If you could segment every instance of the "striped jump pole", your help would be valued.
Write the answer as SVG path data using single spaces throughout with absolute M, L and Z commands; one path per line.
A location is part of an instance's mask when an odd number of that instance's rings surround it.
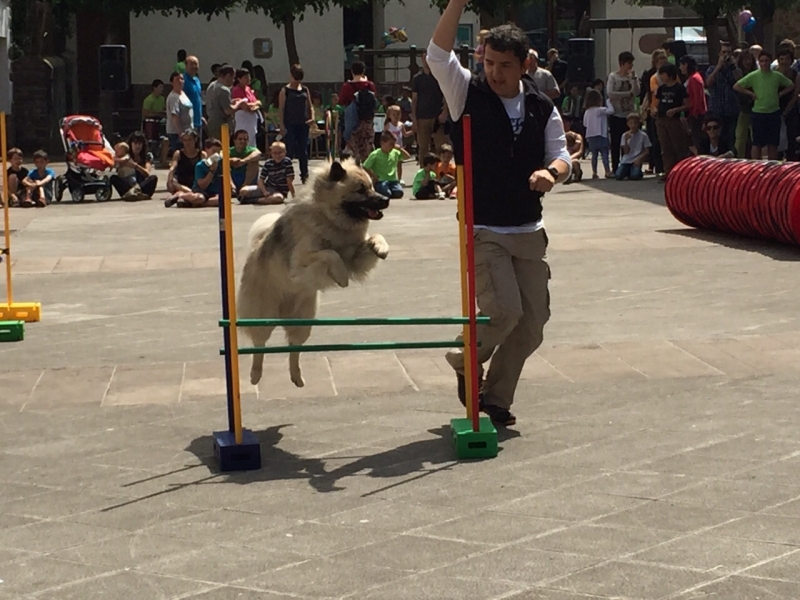
M 236 327 L 224 327 L 223 332 L 223 352 L 225 361 L 228 423 L 228 430 L 213 432 L 214 452 L 220 471 L 253 470 L 261 468 L 260 444 L 256 436 L 250 431 L 242 428 L 238 336 Z M 217 168 L 222 170 L 222 191 L 218 202 L 219 218 L 222 319 L 236 324 L 236 295 L 233 238 L 232 197 L 232 186 L 230 172 L 230 132 L 228 124 L 223 124 L 221 132 L 222 144 L 222 158 Z
M 496 456 L 498 451 L 497 432 L 489 417 L 480 417 L 479 396 L 479 368 L 477 358 L 477 320 L 475 270 L 473 185 L 471 125 L 471 115 L 465 114 L 461 119 L 463 130 L 462 156 L 457 168 L 459 239 L 461 280 L 462 314 L 467 320 L 463 327 L 462 335 L 464 352 L 464 374 L 466 386 L 466 419 L 451 419 L 451 427 L 454 447 L 459 458 L 484 458 Z

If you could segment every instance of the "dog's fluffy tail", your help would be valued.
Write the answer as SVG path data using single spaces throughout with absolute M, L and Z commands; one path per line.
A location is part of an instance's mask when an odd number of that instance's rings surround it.
M 252 226 L 248 235 L 248 244 L 250 248 L 254 248 L 257 242 L 262 239 L 273 226 L 276 221 L 280 217 L 280 213 L 267 213 L 260 217 Z

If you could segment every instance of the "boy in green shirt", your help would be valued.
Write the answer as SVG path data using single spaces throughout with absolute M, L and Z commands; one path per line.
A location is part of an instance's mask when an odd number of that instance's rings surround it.
M 380 147 L 372 152 L 364 162 L 362 166 L 370 175 L 375 183 L 375 191 L 380 194 L 389 198 L 395 199 L 403 197 L 403 189 L 400 183 L 397 172 L 398 166 L 404 158 L 411 158 L 410 154 L 404 149 L 396 146 L 396 139 L 391 132 L 386 131 L 381 134 L 380 141 Z
M 234 146 L 230 148 L 231 181 L 235 191 L 241 202 L 243 198 L 257 197 L 259 193 L 257 182 L 259 170 L 259 160 L 263 156 L 258 148 L 249 145 L 249 133 L 245 130 L 237 130 L 234 135 Z
M 166 117 L 166 98 L 163 94 L 164 86 L 164 81 L 157 79 L 152 82 L 151 93 L 144 99 L 142 107 L 142 115 L 143 119 L 161 119 Z
M 412 190 L 415 198 L 420 200 L 437 199 L 444 199 L 445 195 L 436 180 L 437 175 L 435 171 L 435 166 L 438 162 L 438 157 L 432 153 L 428 153 L 423 158 L 422 167 L 417 173 L 413 181 Z
M 780 98 L 795 91 L 793 82 L 780 72 L 771 70 L 772 55 L 763 50 L 758 57 L 759 69 L 744 76 L 734 86 L 734 91 L 750 97 L 754 100 L 754 104 L 751 115 L 751 120 L 753 135 L 751 158 L 759 160 L 763 158 L 763 148 L 766 146 L 769 160 L 777 160 L 782 122 L 782 114 L 780 108 Z

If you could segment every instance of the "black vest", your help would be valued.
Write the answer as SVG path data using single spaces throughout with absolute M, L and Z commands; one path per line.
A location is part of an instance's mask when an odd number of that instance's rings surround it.
M 545 168 L 545 129 L 554 107 L 551 100 L 537 91 L 533 80 L 525 74 L 522 79 L 525 102 L 525 117 L 521 131 L 515 140 L 512 126 L 502 101 L 489 87 L 484 78 L 473 78 L 469 86 L 465 107 L 462 114 L 471 114 L 474 221 L 476 225 L 495 226 L 518 226 L 539 221 L 542 215 L 542 194 L 530 190 L 529 177 L 535 171 Z M 451 134 L 457 164 L 463 165 L 463 119 L 459 118 L 452 129 Z

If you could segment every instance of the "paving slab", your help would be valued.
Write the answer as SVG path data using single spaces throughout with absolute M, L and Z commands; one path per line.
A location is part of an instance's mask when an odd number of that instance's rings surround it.
M 0 346 L 0 600 L 120 598 L 227 600 L 306 598 L 585 600 L 589 598 L 754 600 L 762 595 L 796 600 L 800 522 L 800 410 L 796 402 L 800 333 L 794 291 L 800 287 L 796 249 L 690 230 L 675 222 L 663 205 L 663 187 L 649 179 L 639 183 L 604 181 L 561 187 L 546 199 L 552 310 L 543 345 L 524 367 L 514 407 L 519 425 L 500 434 L 500 455 L 488 461 L 456 461 L 448 442 L 448 421 L 464 412 L 454 397 L 455 379 L 440 350 L 306 354 L 302 358 L 306 387 L 291 384 L 286 356 L 266 356 L 262 383 L 250 386 L 248 356 L 239 364 L 244 422 L 261 440 L 263 468 L 256 472 L 219 474 L 213 462 L 211 432 L 227 427 L 224 366 L 218 351 L 221 344 L 217 211 L 164 209 L 160 202 L 55 205 L 39 211 L 12 211 L 15 298 L 42 303 L 42 322 L 27 325 L 25 341 Z M 454 203 L 397 201 L 374 228 L 389 240 L 391 254 L 365 283 L 321 295 L 319 316 L 456 316 L 461 311 Z M 405 341 L 454 338 L 460 327 L 380 327 L 314 328 L 310 343 Z M 245 257 L 247 228 L 257 217 L 280 207 L 233 207 L 237 273 Z M 269 343 L 284 343 L 281 331 Z

